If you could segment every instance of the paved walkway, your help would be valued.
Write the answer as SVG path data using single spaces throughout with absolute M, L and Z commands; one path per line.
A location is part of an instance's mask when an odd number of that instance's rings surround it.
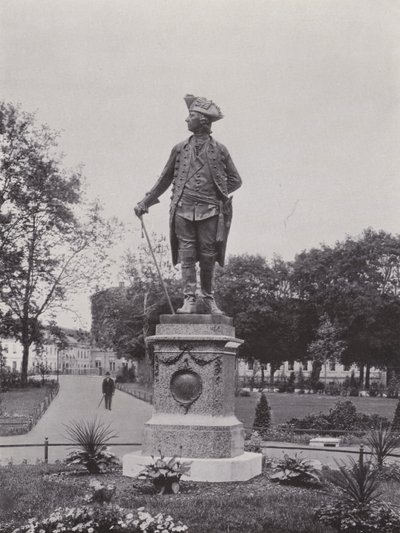
M 104 410 L 104 400 L 98 408 L 98 404 L 102 396 L 101 389 L 102 378 L 98 376 L 62 376 L 60 378 L 60 391 L 38 423 L 29 433 L 23 435 L 0 437 L 0 444 L 42 444 L 47 436 L 50 443 L 68 443 L 63 425 L 75 420 L 91 420 L 96 417 L 107 424 L 111 424 L 111 428 L 119 435 L 114 442 L 129 443 L 141 443 L 144 423 L 151 417 L 152 408 L 149 404 L 117 390 L 113 398 L 112 411 Z M 6 464 L 11 460 L 16 464 L 26 459 L 29 463 L 33 463 L 44 458 L 44 447 L 25 447 L 23 448 L 0 448 L 0 464 Z M 65 447 L 53 447 L 49 446 L 49 463 L 64 459 L 69 450 Z M 120 457 L 136 448 L 130 446 L 115 446 L 112 450 Z

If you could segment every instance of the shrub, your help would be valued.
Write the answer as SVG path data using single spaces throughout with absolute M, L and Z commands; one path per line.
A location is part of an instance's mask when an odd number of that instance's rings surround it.
M 400 383 L 396 376 L 393 376 L 390 380 L 388 384 L 387 395 L 388 398 L 398 398 L 399 396 L 400 387 Z
M 378 467 L 382 468 L 384 461 L 400 443 L 400 436 L 392 431 L 391 427 L 386 428 L 380 425 L 375 429 L 370 430 L 367 436 L 367 441 L 370 446 Z
M 393 419 L 392 424 L 391 426 L 393 431 L 395 431 L 400 432 L 400 399 L 397 404 Z
M 246 438 L 244 446 L 245 451 L 257 453 L 262 453 L 262 440 L 260 435 L 258 431 L 252 431 L 250 436 L 247 440 Z
M 262 438 L 265 436 L 271 424 L 271 410 L 267 399 L 265 394 L 262 392 L 259 401 L 256 407 L 255 417 L 253 425 L 253 429 L 259 432 Z
M 286 484 L 290 484 L 298 486 L 308 486 L 312 485 L 317 486 L 321 484 L 319 475 L 314 467 L 309 461 L 301 457 L 301 454 L 295 454 L 294 458 L 284 453 L 284 458 L 276 464 L 276 472 L 270 476 L 271 480 Z
M 179 492 L 180 488 L 180 480 L 182 475 L 185 475 L 189 476 L 191 462 L 182 462 L 175 456 L 170 459 L 165 458 L 160 451 L 160 458 L 156 460 L 152 456 L 153 463 L 146 466 L 144 470 L 138 476 L 139 479 L 150 479 L 159 494 L 175 494 Z
M 354 430 L 362 431 L 369 428 L 373 428 L 381 424 L 383 427 L 387 427 L 391 424 L 387 419 L 376 414 L 370 415 L 357 412 L 355 405 L 350 400 L 339 400 L 335 405 L 327 414 L 323 413 L 308 415 L 302 419 L 292 418 L 288 423 L 292 425 L 297 429 L 336 430 Z
M 316 514 L 317 519 L 328 526 L 332 527 L 339 532 L 354 533 L 400 533 L 400 514 L 385 504 L 378 504 L 367 507 L 352 507 L 347 504 L 339 501 L 338 503 L 321 507 Z
M 13 533 L 51 533 L 76 531 L 82 533 L 103 533 L 111 531 L 117 533 L 127 532 L 132 533 L 154 533 L 162 531 L 175 532 L 184 532 L 189 529 L 179 521 L 176 525 L 170 516 L 165 517 L 160 513 L 153 517 L 143 508 L 137 509 L 137 517 L 134 513 L 119 506 L 107 505 L 105 506 L 86 506 L 71 508 L 58 508 L 47 518 L 41 520 L 34 518 L 30 519 L 28 523 L 14 530 Z M 0 533 L 9 533 L 9 530 L 0 529 Z
M 79 464 L 85 466 L 90 474 L 96 474 L 102 472 L 106 467 L 120 464 L 114 453 L 109 452 L 106 445 L 109 441 L 117 436 L 113 431 L 109 425 L 106 425 L 96 419 L 89 421 L 82 420 L 73 422 L 69 425 L 65 425 L 67 437 L 78 449 L 71 451 L 66 460 L 66 464 Z
M 114 484 L 109 484 L 105 486 L 97 480 L 92 480 L 89 485 L 92 493 L 85 495 L 85 501 L 89 503 L 97 503 L 99 504 L 110 503 L 116 492 L 116 488 Z

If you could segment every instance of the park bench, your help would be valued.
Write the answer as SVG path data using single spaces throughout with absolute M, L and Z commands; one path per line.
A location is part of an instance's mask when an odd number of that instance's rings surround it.
M 339 447 L 340 445 L 340 438 L 326 437 L 318 437 L 310 439 L 309 445 L 311 446 L 318 447 Z

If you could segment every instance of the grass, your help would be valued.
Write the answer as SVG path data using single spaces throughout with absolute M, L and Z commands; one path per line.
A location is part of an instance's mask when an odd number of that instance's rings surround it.
M 168 514 L 188 525 L 190 533 L 281 533 L 331 533 L 332 530 L 321 524 L 314 518 L 314 510 L 324 504 L 332 501 L 332 485 L 327 485 L 322 489 L 310 489 L 282 486 L 271 482 L 268 478 L 271 469 L 265 469 L 262 475 L 246 482 L 224 483 L 199 483 L 188 481 L 183 482 L 180 494 L 169 496 L 156 495 L 151 484 L 145 481 L 123 477 L 119 471 L 113 473 L 96 476 L 91 476 L 81 471 L 72 471 L 61 465 L 27 465 L 0 467 L 0 514 L 4 523 L 14 520 L 18 524 L 24 523 L 33 516 L 45 517 L 58 506 L 78 506 L 83 504 L 83 498 L 89 489 L 89 484 L 92 479 L 97 479 L 104 484 L 112 483 L 116 484 L 116 495 L 113 502 L 129 509 L 136 509 L 143 506 L 152 514 L 160 512 Z M 400 484 L 395 482 L 386 482 L 382 484 L 384 493 L 383 499 L 388 502 L 400 501 Z
M 377 414 L 392 420 L 399 399 L 360 397 L 355 397 L 333 396 L 314 394 L 308 394 L 300 395 L 296 393 L 266 393 L 267 400 L 271 408 L 271 414 L 272 424 L 276 425 L 286 422 L 292 418 L 302 418 L 311 413 L 327 412 L 340 400 L 350 400 L 356 407 L 358 411 L 368 414 Z M 246 427 L 251 427 L 254 420 L 255 410 L 259 397 L 259 393 L 253 392 L 250 397 L 237 397 L 236 402 L 235 411 L 238 418 L 243 422 Z
M 11 415 L 29 416 L 33 414 L 45 398 L 47 387 L 28 387 L 28 388 L 13 390 L 4 392 L 0 394 L 1 404 L 1 410 Z
M 333 396 L 318 394 L 276 393 L 266 393 L 267 400 L 271 408 L 272 425 L 276 425 L 286 422 L 292 418 L 302 418 L 311 413 L 327 412 L 340 400 L 349 400 L 353 402 L 359 412 L 369 414 L 377 414 L 392 420 L 399 399 L 380 398 L 378 397 L 355 397 Z M 251 427 L 253 423 L 255 414 L 255 410 L 259 397 L 259 392 L 252 392 L 250 396 L 240 396 L 235 398 L 235 412 L 240 421 L 247 427 Z M 135 383 L 125 383 L 124 386 L 136 390 L 150 390 Z

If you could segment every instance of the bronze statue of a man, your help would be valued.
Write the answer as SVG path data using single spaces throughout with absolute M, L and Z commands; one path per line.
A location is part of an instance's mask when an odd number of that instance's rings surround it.
M 172 196 L 170 210 L 170 236 L 173 265 L 181 262 L 184 302 L 178 313 L 196 313 L 196 262 L 199 261 L 201 294 L 207 314 L 223 314 L 215 302 L 213 294 L 213 282 L 215 262 L 223 266 L 232 213 L 231 199 L 228 195 L 240 187 L 242 181 L 225 146 L 215 140 L 211 135 L 211 124 L 223 118 L 220 108 L 210 100 L 187 94 L 184 98 L 190 113 L 186 119 L 188 128 L 193 134 L 189 139 L 174 146 L 168 161 L 160 177 L 152 188 L 135 208 L 135 213 L 139 217 L 148 212 L 149 207 L 159 202 L 158 198 L 172 185 Z

